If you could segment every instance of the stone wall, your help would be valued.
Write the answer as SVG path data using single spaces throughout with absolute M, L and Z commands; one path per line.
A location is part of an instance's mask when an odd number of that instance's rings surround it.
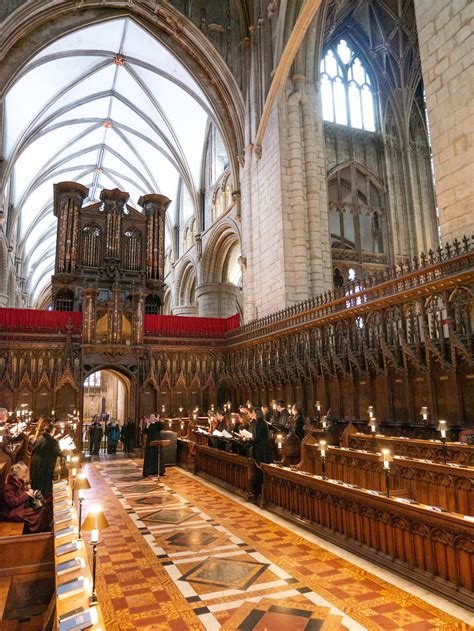
M 474 97 L 473 93 L 474 77 L 474 33 L 473 26 L 474 4 L 469 0 L 415 0 L 415 7 L 423 75 L 431 134 L 433 156 L 435 171 L 436 191 L 442 241 L 451 240 L 464 234 L 471 234 L 474 229 L 474 180 L 473 176 L 474 156 Z

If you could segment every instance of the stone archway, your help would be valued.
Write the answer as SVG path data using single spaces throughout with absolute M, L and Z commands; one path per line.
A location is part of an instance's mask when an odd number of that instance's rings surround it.
M 121 425 L 129 417 L 130 409 L 130 402 L 131 386 L 130 379 L 125 376 L 122 372 L 112 368 L 101 368 L 90 373 L 83 382 L 83 419 L 85 423 L 89 423 L 94 415 L 105 415 L 110 418 L 115 418 Z

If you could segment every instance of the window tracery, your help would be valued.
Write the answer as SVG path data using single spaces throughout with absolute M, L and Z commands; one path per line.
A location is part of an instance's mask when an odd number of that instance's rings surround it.
M 360 58 L 349 46 L 346 40 L 342 39 L 329 49 L 321 61 L 321 89 L 323 113 L 324 120 L 356 128 L 372 131 L 376 130 L 374 99 L 372 83 L 368 73 Z

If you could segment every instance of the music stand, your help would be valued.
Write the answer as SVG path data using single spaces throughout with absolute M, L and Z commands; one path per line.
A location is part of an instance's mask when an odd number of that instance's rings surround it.
M 157 447 L 157 463 L 158 465 L 157 470 L 157 474 L 158 480 L 160 479 L 161 459 L 161 447 L 168 446 L 170 445 L 171 441 L 170 439 L 165 439 L 161 440 L 157 440 L 150 442 L 149 446 L 152 447 Z

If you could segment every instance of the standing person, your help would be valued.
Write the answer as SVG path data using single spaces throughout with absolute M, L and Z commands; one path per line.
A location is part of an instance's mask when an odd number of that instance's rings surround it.
M 276 400 L 276 415 L 275 424 L 284 429 L 288 429 L 290 419 L 290 415 L 287 408 L 284 400 Z
M 162 447 L 153 447 L 149 445 L 155 441 L 161 440 L 161 432 L 165 425 L 153 414 L 148 421 L 143 433 L 146 439 L 145 448 L 143 470 L 143 477 L 147 477 L 153 475 L 157 475 L 158 471 L 158 449 L 160 449 L 160 476 L 165 475 L 165 469 L 162 451 Z
M 95 418 L 89 429 L 89 437 L 91 449 L 90 450 L 91 455 L 98 455 L 103 434 L 103 430 L 101 425 L 97 418 Z
M 117 449 L 117 445 L 120 439 L 120 430 L 114 418 L 113 417 L 108 425 L 106 430 L 107 438 L 107 454 L 116 454 Z
M 51 497 L 52 493 L 52 484 L 56 460 L 61 454 L 61 449 L 58 441 L 51 435 L 54 429 L 53 423 L 49 423 L 44 426 L 43 432 L 36 441 L 33 447 L 30 466 L 30 475 L 32 488 L 40 491 L 45 499 Z
M 249 408 L 249 413 L 253 421 L 252 434 L 253 435 L 252 442 L 253 447 L 252 451 L 253 457 L 256 463 L 255 480 L 255 493 L 257 496 L 261 493 L 261 489 L 263 481 L 263 474 L 260 465 L 262 463 L 272 463 L 272 450 L 269 435 L 268 426 L 264 419 L 262 411 L 258 409 Z
M 296 403 L 292 406 L 293 424 L 293 430 L 296 436 L 302 441 L 305 435 L 304 424 L 303 407 L 301 403 Z
M 131 422 L 128 418 L 122 427 L 121 434 L 121 438 L 123 445 L 124 453 L 129 454 L 131 451 L 132 426 Z
M 258 464 L 263 463 L 272 463 L 272 456 L 271 445 L 269 435 L 268 426 L 264 419 L 263 414 L 260 409 L 249 408 L 249 413 L 252 420 L 251 425 L 252 430 L 253 458 Z

